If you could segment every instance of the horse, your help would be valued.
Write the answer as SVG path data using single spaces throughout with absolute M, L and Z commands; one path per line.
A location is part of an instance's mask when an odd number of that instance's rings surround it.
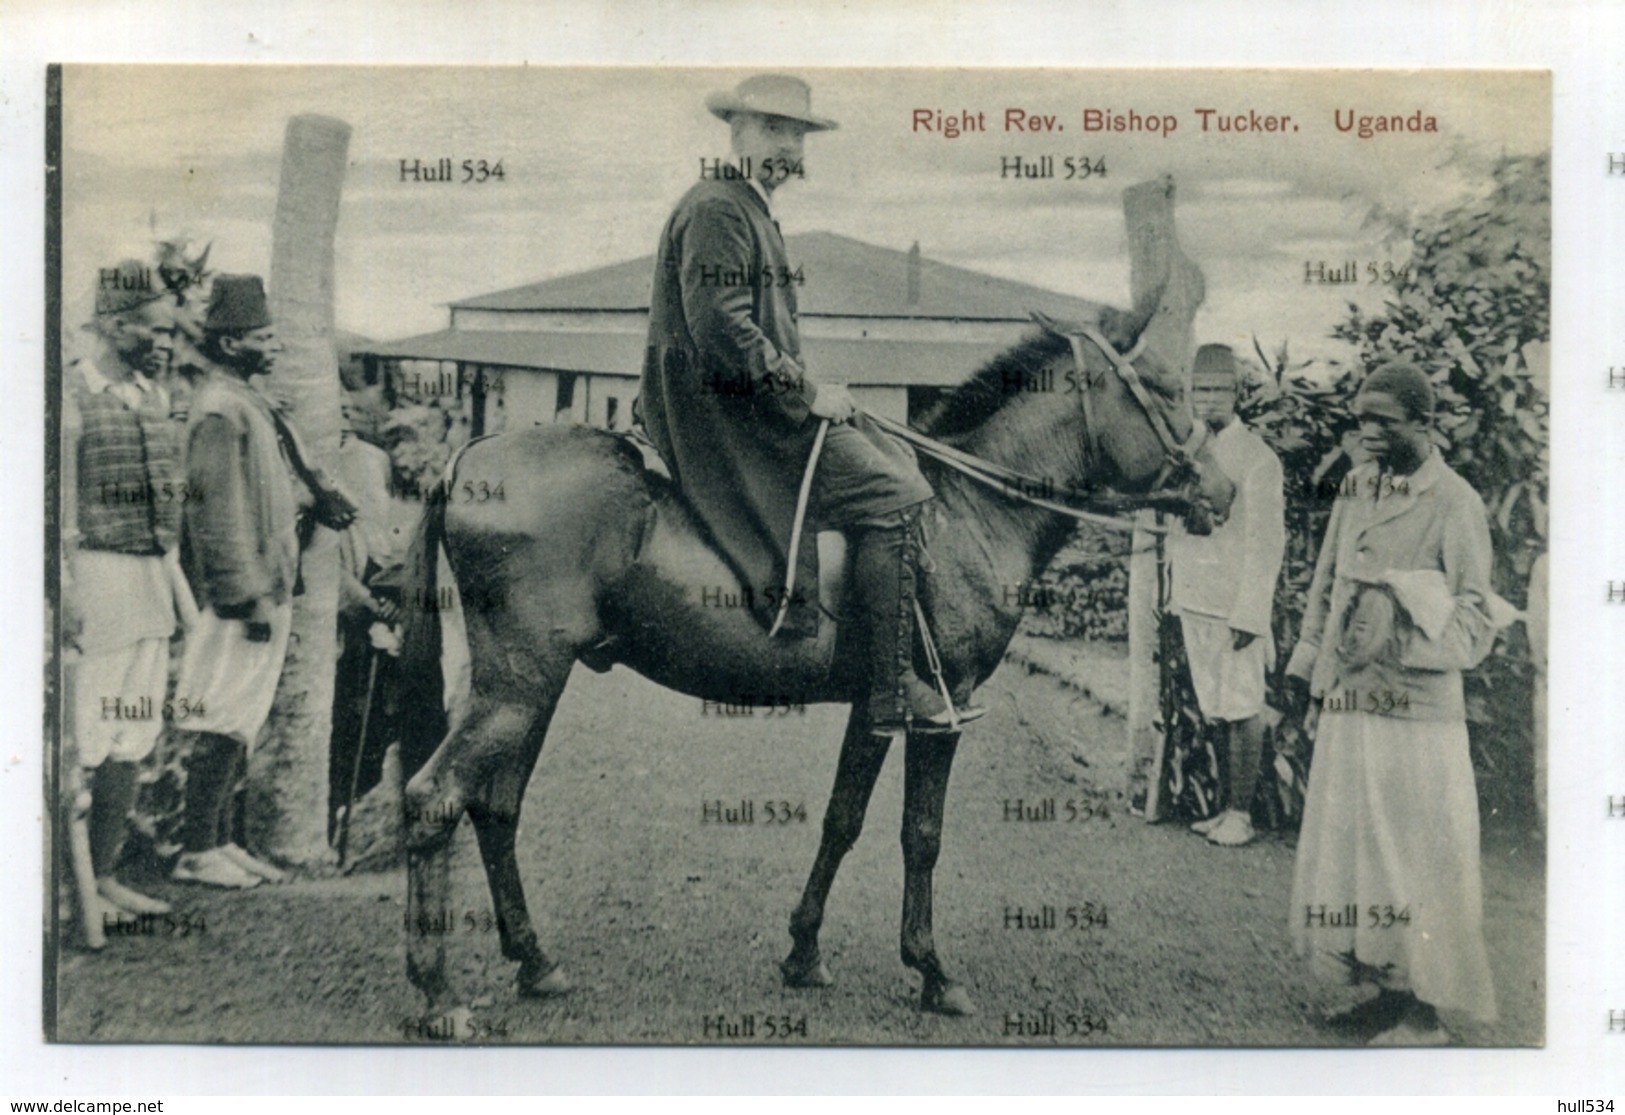
M 424 611 L 409 618 L 402 651 L 403 691 L 423 703 L 402 718 L 419 736 L 402 740 L 406 770 L 427 754 L 402 796 L 408 866 L 408 976 L 426 999 L 431 1020 L 464 1011 L 447 976 L 444 936 L 412 928 L 448 905 L 450 840 L 464 812 L 473 823 L 494 906 L 503 957 L 516 963 L 519 994 L 546 998 L 569 990 L 562 966 L 543 949 L 531 922 L 515 854 L 517 816 L 556 706 L 576 660 L 602 671 L 620 663 L 663 686 L 712 702 L 852 703 L 814 863 L 789 925 L 792 948 L 779 967 L 787 986 L 816 989 L 833 982 L 817 945 L 826 901 L 842 859 L 854 843 L 892 738 L 868 731 L 857 624 L 823 621 L 815 638 L 772 639 L 746 608 L 705 607 L 704 593 L 741 594 L 741 584 L 670 482 L 648 471 L 623 437 L 582 426 L 548 426 L 501 434 L 467 445 L 429 496 L 408 557 L 408 599 L 434 600 L 441 548 L 464 606 L 470 683 L 465 709 L 442 740 L 434 722 L 440 710 L 440 628 Z M 1153 485 L 1179 479 L 1182 505 L 1204 507 L 1221 522 L 1235 493 L 1190 414 L 1179 375 L 1135 343 L 1150 317 L 1103 308 L 1096 322 L 1070 328 L 1039 317 L 1041 327 L 950 391 L 921 422 L 952 459 L 981 461 L 1000 475 L 1044 478 L 1045 495 L 1110 489 L 1146 501 Z M 937 648 L 931 663 L 952 693 L 965 695 L 994 672 L 1018 626 L 1021 605 L 1009 588 L 1039 577 L 1075 526 L 1055 499 L 1018 500 L 1008 479 L 998 489 L 924 454 L 919 465 L 937 494 L 922 516 L 931 570 L 921 586 Z M 971 998 L 938 954 L 932 931 L 932 878 L 941 843 L 946 791 L 959 733 L 906 734 L 902 844 L 905 873 L 900 936 L 902 962 L 921 974 L 920 1008 L 950 1016 L 973 1013 Z M 502 501 L 457 498 L 503 485 Z M 839 580 L 840 562 L 825 561 L 821 583 Z M 1053 384 L 1054 391 L 1011 390 L 1011 384 Z

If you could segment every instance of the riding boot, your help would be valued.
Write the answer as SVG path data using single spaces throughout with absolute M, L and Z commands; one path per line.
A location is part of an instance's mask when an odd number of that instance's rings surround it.
M 913 639 L 919 555 L 914 525 L 920 511 L 916 506 L 857 526 L 852 530 L 854 551 L 852 574 L 855 599 L 863 611 L 869 636 L 869 678 L 868 713 L 872 732 L 889 733 L 901 730 L 944 731 L 983 714 L 984 709 L 963 709 L 956 718 L 941 694 L 917 675 L 913 663 Z

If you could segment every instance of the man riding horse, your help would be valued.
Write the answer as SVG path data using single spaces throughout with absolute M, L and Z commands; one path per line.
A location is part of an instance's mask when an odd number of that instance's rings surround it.
M 1052 561 L 1090 502 L 1119 506 L 1170 502 L 1222 520 L 1235 494 L 1190 415 L 1176 363 L 1149 342 L 1151 319 L 1195 307 L 1157 281 L 1131 314 L 1102 307 L 1087 322 L 1050 322 L 982 366 L 920 420 L 935 459 L 919 462 L 877 434 L 840 388 L 811 382 L 801 370 L 789 285 L 768 285 L 762 267 L 787 266 L 760 179 L 701 183 L 675 212 L 662 243 L 643 400 L 650 431 L 689 498 L 645 467 L 623 438 L 581 425 L 535 426 L 471 443 L 429 495 L 407 565 L 406 598 L 436 599 L 443 557 L 460 598 L 501 605 L 460 610 L 469 661 L 468 684 L 448 731 L 439 727 L 443 688 L 441 616 L 410 616 L 402 646 L 403 691 L 426 704 L 404 720 L 403 753 L 428 756 L 404 790 L 408 855 L 407 972 L 426 1000 L 432 1032 L 463 1033 L 466 1014 L 435 918 L 452 902 L 451 839 L 462 816 L 472 818 L 506 958 L 517 963 L 520 994 L 547 997 L 569 990 L 561 962 L 545 949 L 528 910 L 516 841 L 527 788 L 576 662 L 602 671 L 618 664 L 701 701 L 852 703 L 814 861 L 790 921 L 791 950 L 779 966 L 786 986 L 817 989 L 833 982 L 818 945 L 832 884 L 859 831 L 888 750 L 904 735 L 900 959 L 921 975 L 920 1007 L 955 1016 L 975 1008 L 934 943 L 933 887 L 958 736 L 947 704 L 994 673 L 1023 615 L 998 587 L 1030 582 Z M 776 638 L 749 613 L 706 606 L 699 588 L 739 578 L 757 612 L 772 612 L 786 580 L 799 493 L 806 493 L 817 525 L 843 525 L 855 538 L 859 595 L 875 633 L 856 623 L 822 625 L 808 638 Z M 803 132 L 816 125 L 803 84 L 778 78 L 749 81 L 711 105 L 735 123 L 735 149 L 774 184 L 793 168 Z M 931 536 L 930 618 L 940 654 L 927 656 L 947 696 L 937 706 L 911 668 L 918 517 Z M 1076 393 L 1009 393 L 1010 376 L 1044 376 L 1079 385 Z M 460 484 L 507 484 L 506 501 L 453 501 Z M 754 288 L 706 280 L 743 269 L 763 278 Z M 1042 477 L 1052 479 L 1057 499 L 1020 495 Z M 823 438 L 817 493 L 806 482 L 808 461 Z M 1171 181 L 1149 187 L 1171 203 Z M 711 542 L 728 545 L 732 567 Z
M 806 132 L 835 129 L 837 123 L 811 114 L 809 86 L 794 77 L 761 74 L 706 99 L 708 110 L 729 124 L 740 175 L 701 180 L 682 198 L 663 230 L 657 256 L 639 408 L 648 432 L 697 515 L 742 577 L 752 609 L 765 626 L 773 623 L 787 585 L 807 586 L 789 599 L 784 632 L 805 637 L 817 631 L 816 546 L 790 553 L 798 490 L 824 422 L 828 422 L 813 480 L 809 513 L 816 527 L 845 531 L 853 544 L 852 591 L 867 637 L 868 715 L 871 732 L 953 730 L 986 710 L 955 708 L 913 668 L 915 601 L 920 565 L 919 516 L 933 494 L 909 447 L 882 431 L 859 411 L 844 385 L 816 381 L 803 365 L 797 323 L 796 281 L 771 203 L 775 189 L 800 173 Z

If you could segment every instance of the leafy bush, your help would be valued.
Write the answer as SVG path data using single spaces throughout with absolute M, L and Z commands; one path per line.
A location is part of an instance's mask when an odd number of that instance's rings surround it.
M 1498 592 L 1521 606 L 1531 563 L 1546 547 L 1549 464 L 1549 421 L 1543 350 L 1550 337 L 1550 174 L 1549 157 L 1506 157 L 1495 166 L 1487 195 L 1421 225 L 1411 234 L 1412 256 L 1407 277 L 1399 281 L 1381 313 L 1367 318 L 1356 306 L 1333 334 L 1357 346 L 1363 365 L 1402 359 L 1428 373 L 1436 394 L 1438 441 L 1449 464 L 1481 494 L 1489 513 L 1495 552 L 1494 583 Z
M 390 453 L 397 490 L 408 493 L 425 493 L 439 481 L 453 449 L 448 437 L 450 422 L 446 411 L 434 405 L 406 404 L 391 412 L 381 430 L 384 447 Z
M 1332 335 L 1356 347 L 1358 362 L 1317 369 L 1293 361 L 1285 344 L 1271 354 L 1257 343 L 1237 413 L 1281 457 L 1288 540 L 1272 618 L 1278 661 L 1270 689 L 1279 694 L 1287 657 L 1296 644 L 1316 558 L 1332 504 L 1326 497 L 1360 457 L 1349 405 L 1366 368 L 1401 359 L 1427 372 L 1438 399 L 1435 439 L 1448 463 L 1481 495 L 1489 515 L 1494 557 L 1492 584 L 1498 593 L 1520 607 L 1526 603 L 1529 569 L 1546 547 L 1549 425 L 1544 350 L 1550 335 L 1550 157 L 1504 157 L 1492 169 L 1481 197 L 1396 230 L 1410 241 L 1411 254 L 1381 312 L 1369 315 L 1353 304 Z M 1465 679 L 1469 726 L 1480 794 L 1487 812 L 1532 817 L 1532 666 L 1526 633 L 1517 625 L 1505 631 L 1494 653 Z M 1157 654 L 1174 666 L 1163 671 L 1162 716 L 1171 759 L 1166 769 L 1172 812 L 1199 815 L 1208 807 L 1211 763 L 1175 624 L 1162 623 Z M 1064 553 L 1047 576 L 1067 603 L 1035 633 L 1124 639 L 1127 619 L 1077 612 L 1118 606 L 1123 594 L 1097 592 L 1121 567 L 1083 545 L 1080 555 Z M 1274 733 L 1280 794 L 1278 815 L 1298 816 L 1312 744 L 1297 725 L 1284 720 Z
M 1127 642 L 1127 555 L 1121 534 L 1085 524 L 1040 577 L 1029 597 L 1027 630 L 1034 635 L 1053 638 L 1081 638 L 1093 641 Z
M 1364 365 L 1400 359 L 1427 372 L 1437 397 L 1437 438 L 1448 464 L 1480 494 L 1488 510 L 1494 555 L 1491 581 L 1496 592 L 1521 608 L 1527 601 L 1528 574 L 1535 558 L 1547 548 L 1549 473 L 1549 418 L 1545 350 L 1550 338 L 1550 158 L 1546 156 L 1499 159 L 1483 196 L 1418 225 L 1410 234 L 1412 253 L 1409 270 L 1379 314 L 1368 317 L 1354 307 L 1334 335 L 1356 345 Z M 1526 632 L 1510 628 L 1490 658 L 1465 679 L 1469 724 L 1482 799 L 1490 810 L 1531 816 L 1533 670 Z

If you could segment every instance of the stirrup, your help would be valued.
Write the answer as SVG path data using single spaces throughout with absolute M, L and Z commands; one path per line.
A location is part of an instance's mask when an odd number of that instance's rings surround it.
M 931 715 L 924 715 L 906 712 L 904 722 L 890 722 L 882 724 L 871 724 L 871 730 L 874 734 L 896 737 L 912 734 L 921 735 L 946 735 L 960 732 L 963 726 L 986 715 L 987 709 L 980 706 L 968 706 L 960 709 L 950 706 L 941 712 Z M 915 683 L 925 689 L 924 683 L 915 678 Z M 938 695 L 933 691 L 926 689 L 933 696 Z
M 942 717 L 919 717 L 912 720 L 909 729 L 912 733 L 928 735 L 935 734 L 953 734 L 962 730 L 963 726 L 984 717 L 988 710 L 981 706 L 967 706 L 961 709 L 955 709 L 951 704 L 948 710 Z
M 930 670 L 938 692 L 947 708 L 945 714 L 924 718 L 915 718 L 910 725 L 911 730 L 926 734 L 944 734 L 958 732 L 962 726 L 986 715 L 986 707 L 970 705 L 963 709 L 957 709 L 944 677 L 940 657 L 922 607 L 917 597 L 912 601 L 915 617 Z

